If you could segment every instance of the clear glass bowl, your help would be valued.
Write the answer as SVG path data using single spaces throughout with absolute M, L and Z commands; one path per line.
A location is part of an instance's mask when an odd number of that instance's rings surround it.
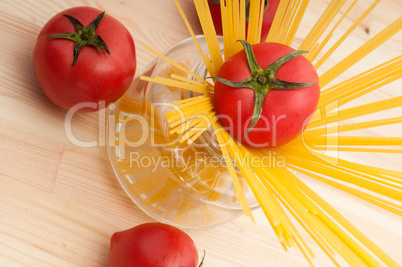
M 153 83 L 148 83 L 137 78 L 127 92 L 110 112 L 108 119 L 109 139 L 107 145 L 110 159 L 116 175 L 122 187 L 135 204 L 156 220 L 182 228 L 200 228 L 220 224 L 233 219 L 243 214 L 241 206 L 235 194 L 231 178 L 227 169 L 221 159 L 221 152 L 212 137 L 211 132 L 204 133 L 197 141 L 190 145 L 178 142 L 176 137 L 169 135 L 169 126 L 166 119 L 166 113 L 173 108 L 163 105 L 193 96 L 188 91 Z M 208 74 L 193 40 L 189 38 L 178 43 L 162 54 L 202 77 L 206 77 Z M 182 71 L 165 61 L 158 58 L 152 62 L 144 75 L 151 77 L 168 77 L 172 74 L 185 75 Z M 257 208 L 258 204 L 247 184 L 238 171 L 239 177 L 251 208 Z M 207 45 L 204 36 L 197 36 L 198 41 L 205 54 L 207 54 Z

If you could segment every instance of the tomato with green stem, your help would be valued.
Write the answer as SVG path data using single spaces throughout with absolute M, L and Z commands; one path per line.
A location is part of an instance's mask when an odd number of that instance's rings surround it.
M 65 109 L 70 109 L 77 105 L 78 111 L 87 112 L 96 111 L 118 100 L 125 92 L 132 82 L 136 68 L 136 53 L 133 38 L 125 26 L 116 19 L 95 8 L 82 6 L 68 9 L 57 14 L 47 22 L 39 33 L 33 53 L 33 60 L 35 72 L 39 84 L 45 95 L 57 105 Z
M 320 95 L 319 78 L 313 65 L 302 55 L 308 51 L 295 50 L 288 46 L 277 43 L 261 43 L 251 46 L 247 41 L 241 41 L 245 49 L 231 57 L 223 64 L 217 73 L 214 92 L 215 108 L 221 123 L 229 132 L 232 136 L 242 143 L 254 147 L 276 147 L 285 144 L 299 136 L 311 119 L 316 109 Z

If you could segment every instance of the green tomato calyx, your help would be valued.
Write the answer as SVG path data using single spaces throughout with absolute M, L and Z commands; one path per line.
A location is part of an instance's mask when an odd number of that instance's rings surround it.
M 296 50 L 281 57 L 265 69 L 263 69 L 257 64 L 252 47 L 247 41 L 239 40 L 242 44 L 244 48 L 251 73 L 251 77 L 239 82 L 234 82 L 218 77 L 210 77 L 218 81 L 233 88 L 242 88 L 246 87 L 254 90 L 255 94 L 255 100 L 253 114 L 251 123 L 245 136 L 249 133 L 256 124 L 260 118 L 262 113 L 264 100 L 267 92 L 271 89 L 285 90 L 303 88 L 316 85 L 313 83 L 297 83 L 284 81 L 275 77 L 275 74 L 282 65 L 303 54 L 308 53 L 308 51 L 300 50 Z
M 61 38 L 70 40 L 75 42 L 73 54 L 74 58 L 72 65 L 75 65 L 79 55 L 80 50 L 85 46 L 94 46 L 102 54 L 102 47 L 106 51 L 109 56 L 110 53 L 107 45 L 102 38 L 98 35 L 96 33 L 97 28 L 103 17 L 105 12 L 102 12 L 86 27 L 83 26 L 80 21 L 73 17 L 69 15 L 63 14 L 63 16 L 67 17 L 75 27 L 76 31 L 69 33 L 59 33 L 46 37 L 49 38 Z

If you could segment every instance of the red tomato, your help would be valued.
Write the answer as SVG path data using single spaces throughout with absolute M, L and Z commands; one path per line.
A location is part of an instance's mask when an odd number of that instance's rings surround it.
M 130 33 L 119 21 L 105 13 L 92 34 L 99 44 L 98 49 L 92 45 L 83 46 L 79 51 L 78 56 L 74 58 L 75 41 L 63 38 L 48 38 L 49 36 L 76 32 L 76 27 L 67 15 L 79 21 L 83 29 L 89 29 L 89 25 L 103 13 L 99 9 L 88 7 L 76 7 L 59 12 L 45 24 L 38 36 L 33 55 L 34 68 L 40 86 L 49 99 L 62 108 L 69 109 L 78 104 L 86 102 L 79 111 L 86 112 L 95 111 L 116 101 L 125 93 L 132 81 L 136 67 L 136 56 L 134 42 Z M 92 40 L 89 35 L 81 35 L 81 41 Z
M 169 225 L 160 223 L 146 223 L 121 232 L 117 232 L 112 235 L 109 258 L 109 267 L 179 267 L 196 267 L 198 263 L 198 254 L 196 246 L 190 236 L 181 230 Z
M 255 105 L 256 95 L 255 90 L 245 87 L 235 88 L 219 81 L 215 82 L 215 108 L 222 124 L 234 138 L 243 143 L 255 147 L 274 147 L 282 145 L 294 139 L 299 135 L 310 120 L 317 106 L 320 94 L 319 79 L 314 67 L 304 56 L 299 55 L 280 66 L 272 76 L 283 81 L 294 83 L 309 83 L 306 87 L 295 89 L 278 89 L 274 86 L 267 91 L 261 102 L 262 112 L 254 127 L 250 130 Z M 244 49 L 226 61 L 217 73 L 218 77 L 234 82 L 238 82 L 253 77 Z M 285 45 L 276 43 L 260 43 L 252 46 L 256 63 L 264 70 L 281 57 L 295 50 Z
M 268 0 L 267 3 L 268 3 L 268 7 L 265 11 L 263 17 L 261 37 L 261 41 L 265 41 L 267 37 L 277 10 L 280 0 Z M 220 4 L 218 0 L 207 0 L 210 5 L 210 10 L 211 14 L 214 24 L 216 32 L 218 35 L 222 35 L 223 30 L 222 29 L 222 21 Z M 246 1 L 246 4 L 249 4 L 249 1 Z M 246 25 L 246 30 L 247 28 L 247 23 Z

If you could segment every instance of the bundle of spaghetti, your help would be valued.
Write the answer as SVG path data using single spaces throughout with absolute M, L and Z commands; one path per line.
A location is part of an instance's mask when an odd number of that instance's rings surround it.
M 342 227 L 354 235 L 360 241 L 364 244 L 368 244 L 367 248 L 371 250 L 385 262 L 393 262 L 389 257 L 364 236 L 355 229 L 350 223 L 334 210 L 327 209 L 328 204 L 306 186 L 293 174 L 285 168 L 268 168 L 261 166 L 254 166 L 253 170 L 258 176 L 266 188 L 270 187 L 275 190 L 276 196 L 286 208 L 287 206 L 294 216 L 317 243 L 336 265 L 339 265 L 332 256 L 332 249 L 336 250 L 351 266 L 361 265 L 363 262 L 368 265 L 377 263 L 377 261 L 369 254 L 355 241 L 351 238 L 340 228 Z M 260 149 L 250 149 L 253 155 L 264 156 L 267 152 Z M 339 225 L 334 221 L 338 221 Z
M 148 46 L 144 46 L 144 48 L 159 58 L 169 63 L 181 71 L 187 74 L 200 81 L 206 85 L 210 85 L 209 81 L 208 83 L 207 81 L 186 68 L 186 67 L 172 60 L 165 56 Z M 141 76 L 140 78 L 147 77 L 145 76 Z
M 356 19 L 352 26 L 350 26 L 348 30 L 346 30 L 344 34 L 339 38 L 317 62 L 314 66 L 317 69 L 322 66 L 322 65 L 333 53 L 343 42 L 356 28 L 367 16 L 377 5 L 381 0 L 375 0 L 364 12 L 358 19 Z M 335 26 L 334 29 L 336 28 Z
M 300 4 L 299 5 L 295 5 L 295 7 L 289 7 L 289 11 L 293 9 L 292 16 L 289 17 L 293 20 L 292 21 L 289 26 L 287 26 L 288 29 L 284 39 L 282 43 L 288 45 L 289 47 L 292 43 L 298 29 L 300 25 L 302 19 L 309 3 L 309 0 L 301 0 Z M 294 1 L 292 1 L 293 5 Z M 300 2 L 295 2 L 298 3 Z M 289 13 L 291 12 L 286 12 Z
M 277 168 L 272 171 L 280 171 L 284 179 L 282 180 L 292 191 L 295 190 L 295 194 L 302 198 L 303 202 L 309 206 L 312 214 L 313 214 L 343 242 L 339 244 L 344 248 L 347 248 L 353 252 L 352 258 L 343 256 L 344 259 L 349 262 L 351 266 L 359 266 L 358 262 L 363 261 L 364 265 L 375 266 L 380 266 L 380 263 L 369 254 L 345 232 L 341 228 L 345 229 L 363 245 L 372 252 L 388 266 L 398 266 L 398 264 L 376 245 L 355 227 L 344 217 L 323 199 L 307 186 L 287 169 L 279 169 Z M 330 245 L 333 241 L 332 237 L 327 239 Z M 340 248 L 335 246 L 334 249 L 338 249 Z M 315 230 L 321 230 L 320 227 Z M 334 224 L 336 220 L 338 224 Z
M 203 85 L 193 84 L 179 81 L 168 78 L 160 77 L 156 77 L 152 78 L 145 76 L 140 76 L 141 80 L 147 81 L 149 82 L 161 84 L 167 86 L 176 87 L 182 89 L 184 89 L 199 93 L 205 94 L 209 93 L 210 89 L 211 88 L 204 84 Z
M 217 139 L 219 145 L 223 156 L 226 160 L 226 165 L 230 175 L 232 179 L 234 189 L 236 193 L 244 214 L 246 217 L 250 217 L 254 223 L 254 219 L 251 210 L 238 177 L 232 161 L 229 153 L 227 147 L 229 140 L 228 135 L 226 141 L 223 133 L 221 132 L 225 131 L 219 123 L 215 122 L 211 125 L 213 126 L 214 133 Z
M 295 8 L 298 4 L 301 1 L 297 0 L 295 1 L 290 1 L 287 5 L 286 9 L 283 14 L 281 21 L 281 25 L 277 28 L 276 27 L 274 28 L 278 30 L 277 31 L 274 35 L 270 35 L 275 37 L 273 38 L 275 39 L 266 39 L 268 40 L 267 41 L 280 43 L 284 43 L 285 37 L 288 32 L 289 29 L 292 24 L 291 22 L 294 18 L 294 13 L 297 9 Z M 272 28 L 272 24 L 270 29 L 269 34 L 271 34 Z M 300 17 L 304 14 L 299 14 Z M 268 34 L 267 38 L 269 37 L 269 35 Z M 279 11 L 282 12 L 282 10 Z M 279 10 L 279 5 L 278 8 Z
M 288 216 L 279 203 L 272 190 L 268 190 L 263 186 L 250 165 L 252 165 L 247 160 L 247 151 L 236 141 L 232 139 L 226 131 L 221 131 L 224 139 L 222 140 L 227 140 L 227 145 L 226 147 L 229 153 L 230 158 L 234 160 L 235 164 L 242 174 L 257 200 L 282 245 L 286 249 L 300 243 L 296 240 L 299 235 L 294 232 L 295 230 Z
M 167 103 L 166 107 L 172 107 L 173 109 L 166 114 L 166 116 L 170 129 L 169 134 L 174 134 L 181 135 L 179 142 L 182 143 L 186 141 L 189 146 L 202 134 L 209 129 L 213 122 L 217 121 L 218 119 L 215 115 L 214 107 L 211 98 L 208 96 L 201 96 L 184 99 L 173 103 Z
M 379 197 L 375 196 L 372 192 L 368 193 L 360 189 L 354 188 L 349 185 L 342 184 L 338 181 L 331 179 L 325 178 L 322 174 L 318 174 L 309 170 L 298 167 L 295 165 L 288 164 L 289 168 L 314 179 L 327 184 L 331 186 L 372 204 L 397 215 L 402 216 L 402 205 L 395 203 L 384 198 Z
M 225 60 L 229 58 L 230 58 L 230 56 L 234 54 L 234 33 L 233 29 L 234 23 L 233 18 L 236 14 L 233 9 L 232 5 L 233 1 L 231 0 L 227 0 L 229 1 L 220 1 L 221 14 L 222 22 L 222 29 L 224 48 L 225 46 L 224 52 L 224 56 Z
M 339 151 L 348 152 L 358 152 L 379 153 L 394 153 L 398 154 L 402 153 L 402 149 L 384 148 L 379 148 L 363 147 L 359 147 L 353 146 L 355 147 L 343 146 L 330 146 L 326 145 L 324 146 L 312 145 L 311 147 L 316 150 L 321 151 L 334 151 L 341 152 Z
M 327 139 L 337 138 L 340 146 L 353 146 L 351 145 L 358 146 L 402 146 L 402 137 L 378 137 L 356 136 L 320 136 L 318 137 L 314 137 L 314 145 L 319 146 L 325 146 L 327 142 L 332 142 Z
M 325 165 L 331 165 L 330 167 L 334 169 L 339 169 L 339 170 L 348 172 L 369 179 L 376 177 L 380 180 L 384 180 L 389 185 L 392 187 L 393 183 L 402 184 L 402 172 L 394 171 L 362 164 L 351 162 L 326 155 L 318 151 L 313 150 L 308 148 L 309 144 L 306 143 L 300 138 L 291 142 L 291 147 L 288 145 L 276 148 L 275 151 L 286 157 L 293 161 L 298 156 L 300 157 L 302 154 L 306 154 L 306 161 L 309 160 L 313 163 L 317 163 L 319 167 L 320 166 L 325 167 Z M 307 149 L 309 155 L 305 153 Z M 303 165 L 303 160 L 299 162 Z
M 308 170 L 327 176 L 332 177 L 338 180 L 352 184 L 386 197 L 398 201 L 402 201 L 401 173 L 384 169 L 378 168 L 334 158 L 312 150 L 309 155 L 297 151 L 286 157 L 288 164 L 304 169 Z
M 322 50 L 328 42 L 333 35 L 334 32 L 349 13 L 350 11 L 354 6 L 357 2 L 359 0 L 354 0 L 349 6 L 347 9 L 332 28 L 327 34 L 323 40 L 316 46 L 312 49 L 311 48 L 309 52 L 306 56 L 307 59 L 311 62 L 313 62 L 317 56 Z M 377 0 L 378 3 L 381 0 Z
M 402 29 L 402 17 L 399 18 L 365 43 L 350 54 L 340 61 L 334 66 L 320 76 L 320 86 L 325 87 L 329 83 L 336 78 L 341 74 L 363 58 L 372 51 L 394 35 Z
M 301 186 L 297 186 L 296 181 L 300 184 L 303 184 L 296 176 L 284 168 L 259 168 L 255 170 L 261 179 L 262 183 L 267 186 L 270 185 L 277 191 L 277 197 L 297 215 L 297 218 L 304 223 L 303 226 L 305 229 L 323 250 L 328 255 L 333 255 L 334 250 L 347 261 L 352 266 L 357 266 L 376 262 L 374 258 L 368 253 L 354 240 L 344 231 L 336 223 L 333 218 L 327 215 L 328 211 L 322 208 L 324 200 L 316 197 L 310 194 Z M 334 258 L 330 256 L 330 258 L 337 266 L 341 266 Z M 279 180 L 277 177 L 281 177 Z
M 229 58 L 234 54 L 238 52 L 242 49 L 241 44 L 236 40 L 246 40 L 246 6 L 245 1 L 235 0 L 230 0 L 226 1 L 220 1 L 221 12 L 222 18 L 222 29 L 224 45 L 224 52 L 225 60 Z
M 323 13 L 312 28 L 308 34 L 304 39 L 300 45 L 298 49 L 301 50 L 311 51 L 318 41 L 340 10 L 344 4 L 345 4 L 346 0 L 332 0 L 327 7 Z
M 196 110 L 200 110 L 199 107 L 201 106 L 204 108 L 212 106 L 211 98 L 206 95 L 204 95 L 193 97 L 183 99 L 172 103 L 166 103 L 165 106 L 173 109 L 166 113 L 166 117 L 168 121 L 170 127 L 175 127 L 183 123 L 188 119 L 186 115 L 190 115 L 194 113 L 186 113 L 187 109 L 191 109 L 192 108 Z
M 194 142 L 211 125 L 217 139 L 236 193 L 246 216 L 252 217 L 236 166 L 252 191 L 283 247 L 297 246 L 309 262 L 314 255 L 302 238 L 286 212 L 291 214 L 336 265 L 340 265 L 335 258 L 335 251 L 351 265 L 380 265 L 377 259 L 367 252 L 363 245 L 386 264 L 392 266 L 397 264 L 334 209 L 286 168 L 255 166 L 256 162 L 248 159 L 254 156 L 263 157 L 268 150 L 246 148 L 231 137 L 228 132 L 221 127 L 214 112 L 211 90 L 211 85 L 182 66 L 173 62 L 185 72 L 199 81 L 194 81 L 179 75 L 170 77 L 172 81 L 156 78 L 146 80 L 193 91 L 204 95 L 181 100 L 172 104 L 178 107 L 167 114 L 171 135 L 182 135 L 180 141 Z M 394 171 L 343 160 L 321 153 L 320 149 L 333 150 L 401 153 L 401 149 L 393 149 L 402 145 L 402 138 L 346 136 L 333 136 L 329 134 L 399 123 L 402 121 L 402 117 L 391 118 L 326 127 L 322 127 L 333 122 L 339 122 L 400 106 L 402 97 L 396 97 L 350 108 L 339 110 L 339 107 L 401 77 L 401 56 L 389 61 L 323 91 L 318 110 L 312 122 L 307 128 L 304 135 L 286 145 L 270 150 L 286 158 L 287 167 L 326 183 L 394 213 L 400 215 L 402 198 L 402 172 Z M 290 44 L 293 39 L 308 4 L 308 0 L 281 0 L 267 40 Z M 239 49 L 235 39 L 245 34 L 245 1 L 237 0 L 221 1 L 225 60 Z M 311 51 L 310 60 L 314 60 L 328 42 L 329 38 L 355 4 L 355 0 L 320 43 L 318 42 L 347 0 L 332 0 L 299 48 Z M 321 88 L 325 86 L 401 29 L 402 25 L 401 17 L 329 70 L 320 77 Z M 211 77 L 216 73 L 223 61 L 209 9 L 207 0 L 194 0 L 208 46 L 210 59 L 199 50 L 206 66 L 211 59 L 212 64 L 208 67 Z M 251 43 L 259 42 L 264 5 L 264 1 L 250 1 L 250 19 L 247 39 Z M 197 180 L 195 176 L 181 174 L 185 179 L 196 188 L 215 199 L 216 191 L 220 186 L 219 180 L 211 179 Z M 356 22 L 318 62 L 319 66 L 354 29 Z M 186 211 L 191 205 L 178 200 L 173 206 Z M 378 4 L 379 0 L 376 0 L 358 20 L 361 21 Z M 154 201 L 165 202 L 162 196 L 156 196 Z M 187 26 L 191 30 L 189 23 L 181 12 Z M 176 213 L 182 221 L 186 216 Z M 143 185 L 142 189 L 152 189 L 147 185 Z
M 196 80 L 192 78 L 193 79 L 189 78 L 179 75 L 175 74 L 171 74 L 170 77 L 171 78 L 180 81 L 195 85 L 197 85 L 203 87 L 207 86 L 209 94 L 210 93 L 214 92 L 212 91 L 214 90 L 212 85 L 208 83 L 204 83 Z
M 368 152 L 396 153 L 402 153 L 402 138 L 398 137 L 378 137 L 356 136 L 309 136 L 311 137 L 304 140 L 315 150 L 338 151 Z M 377 147 L 373 148 L 373 146 L 382 146 L 379 148 Z M 390 147 L 399 147 L 399 149 Z M 309 139 L 314 142 L 309 142 Z
M 276 37 L 281 28 L 286 26 L 282 23 L 287 10 L 290 0 L 284 0 L 280 1 L 275 15 L 270 29 L 267 36 L 266 41 L 267 42 L 276 42 Z
M 363 95 L 373 91 L 381 87 L 398 79 L 402 78 L 402 56 L 398 56 L 386 62 L 366 71 L 322 91 L 319 104 L 318 105 L 318 109 L 331 102 L 339 99 L 339 107 Z
M 207 44 L 213 69 L 209 72 L 211 76 L 216 76 L 216 72 L 220 69 L 220 67 L 223 63 L 223 59 L 221 54 L 221 50 L 212 18 L 207 1 L 201 0 L 194 0 L 194 2 L 198 16 L 200 19 L 201 25 Z
M 178 1 L 179 0 L 174 0 L 174 1 L 183 20 L 194 42 L 203 61 L 205 65 L 209 72 L 210 73 L 214 73 L 214 71 L 211 62 L 208 57 L 209 56 L 206 56 L 202 50 L 200 45 L 190 24 L 181 6 Z
M 187 144 L 190 145 L 202 134 L 207 130 L 209 129 L 212 123 L 217 121 L 218 120 L 214 112 L 211 112 L 204 116 L 197 115 L 194 119 L 191 119 L 186 123 L 187 127 L 179 132 L 179 134 L 183 134 L 179 141 L 181 143 L 187 141 Z
M 233 26 L 234 38 L 232 41 L 236 41 L 235 47 L 235 51 L 234 52 L 236 53 L 242 50 L 243 48 L 240 42 L 236 40 L 246 40 L 246 2 L 244 1 L 238 0 L 239 4 L 239 13 L 238 24 L 237 21 L 236 16 L 234 16 L 234 22 Z M 238 15 L 237 14 L 236 10 L 233 10 L 234 14 Z M 236 8 L 237 3 L 236 1 L 236 5 L 233 7 Z M 225 59 L 228 60 L 227 56 Z
M 346 120 L 382 111 L 394 108 L 399 107 L 402 100 L 402 96 L 391 98 L 388 99 L 366 104 L 358 106 L 331 112 L 326 114 L 326 118 L 319 120 L 312 121 L 306 128 L 309 129 L 326 125 L 333 122 L 337 122 Z M 328 112 L 335 107 L 331 107 L 326 110 Z M 335 112 L 337 114 L 331 114 Z
M 317 128 L 315 129 L 308 129 L 304 131 L 303 136 L 310 136 L 308 135 L 319 136 L 326 135 L 328 131 L 333 133 L 336 132 L 338 133 L 365 129 L 382 126 L 395 124 L 400 123 L 402 123 L 402 116 L 398 116 L 400 117 L 388 118 L 382 119 L 369 121 L 344 124 L 335 126 Z
M 248 26 L 247 31 L 247 41 L 252 45 L 260 42 L 262 25 L 263 15 L 264 11 L 264 7 L 265 1 L 263 0 L 253 0 L 255 1 L 250 1 L 249 14 Z
M 298 0 L 294 1 L 290 1 L 287 6 L 286 10 L 283 15 L 281 22 L 281 24 L 278 28 L 275 24 L 275 20 L 278 16 L 276 15 L 266 40 L 268 42 L 275 42 L 282 43 L 286 45 L 290 46 L 298 29 L 305 12 L 309 3 L 309 0 Z M 282 0 L 279 4 L 282 5 Z M 279 20 L 276 21 L 279 22 Z

